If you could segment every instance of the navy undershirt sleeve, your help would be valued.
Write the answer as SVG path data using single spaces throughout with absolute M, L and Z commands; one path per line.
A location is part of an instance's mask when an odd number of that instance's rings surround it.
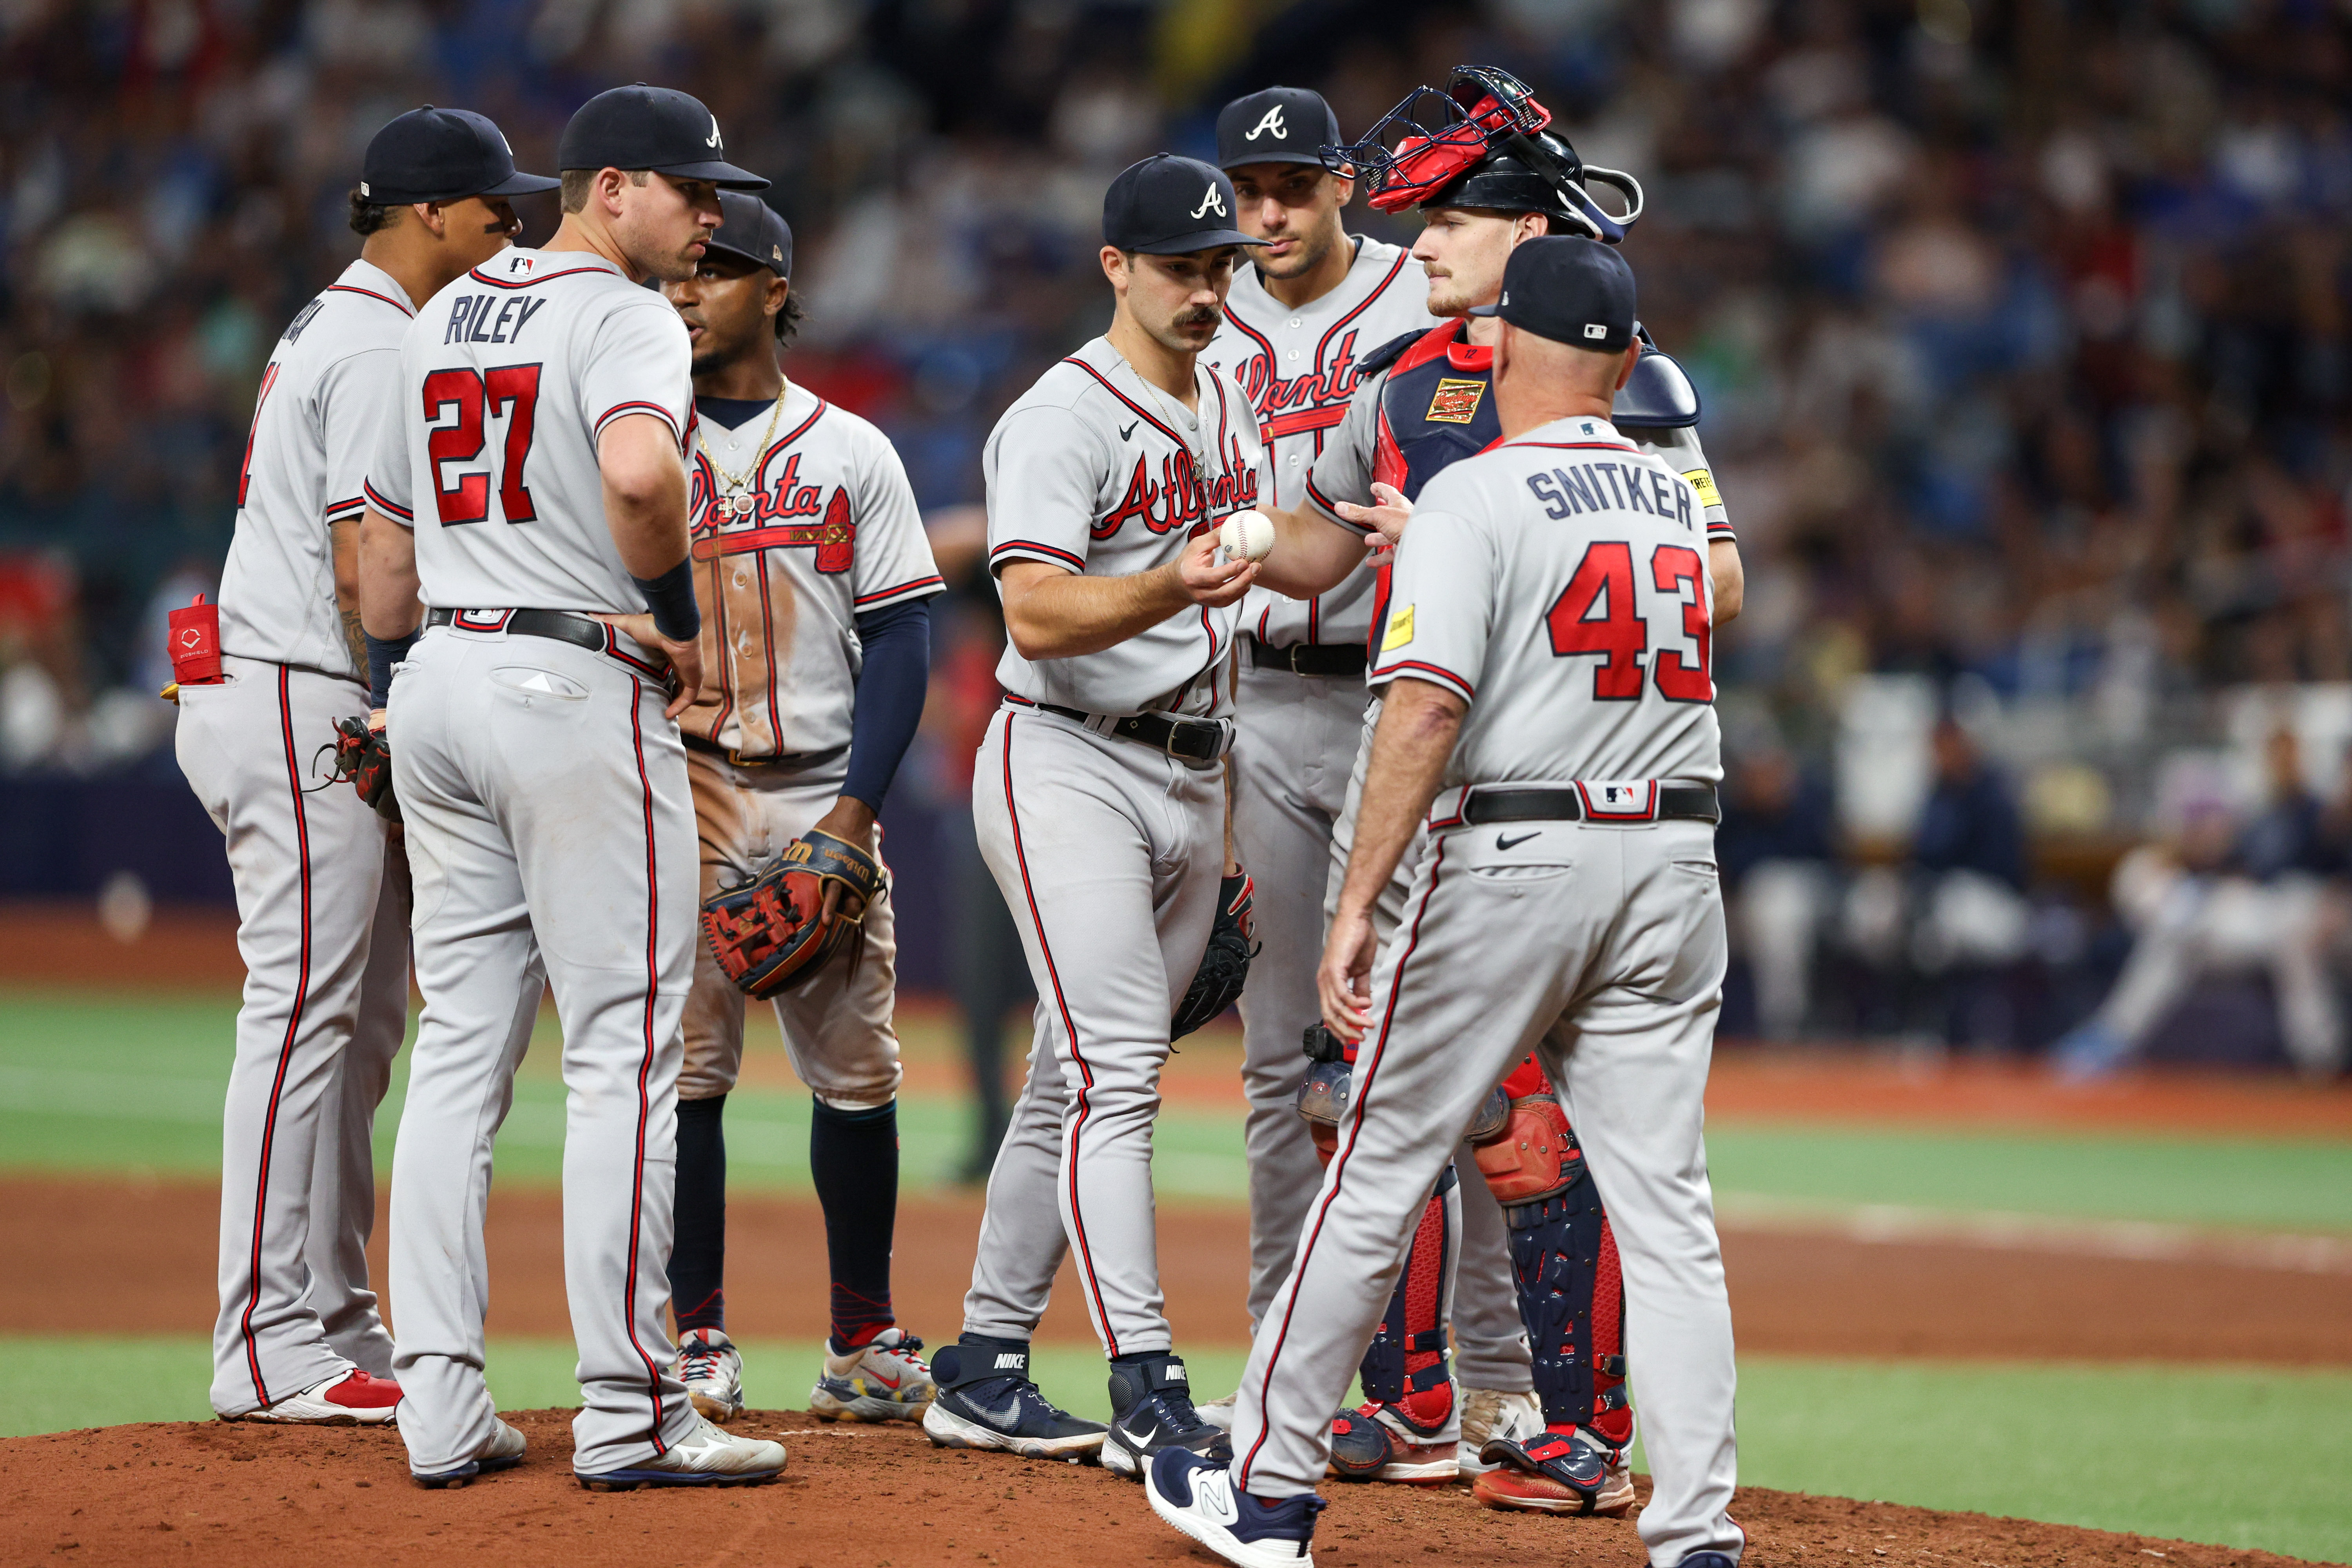
M 929 600 L 918 598 L 856 616 L 856 625 L 865 653 L 856 680 L 851 746 L 843 794 L 861 800 L 878 812 L 888 787 L 917 730 L 927 695 L 930 638 Z

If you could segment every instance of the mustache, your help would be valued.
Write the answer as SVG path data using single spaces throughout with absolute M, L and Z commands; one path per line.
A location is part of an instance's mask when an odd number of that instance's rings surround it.
M 1172 324 L 1179 327 L 1196 325 L 1213 325 L 1222 319 L 1222 312 L 1212 310 L 1190 310 L 1176 317 Z

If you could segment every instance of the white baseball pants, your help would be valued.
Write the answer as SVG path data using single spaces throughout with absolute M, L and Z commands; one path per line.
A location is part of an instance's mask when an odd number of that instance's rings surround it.
M 488 1276 L 482 1239 L 493 1148 L 545 974 L 561 1015 L 568 1109 L 563 1174 L 566 1275 L 584 1405 L 574 1422 L 575 1468 L 589 1475 L 644 1463 L 691 1428 L 695 1416 L 674 1376 L 663 1317 L 668 1298 L 681 1016 L 692 979 L 698 857 L 683 750 L 659 690 L 609 657 L 551 639 L 436 627 L 424 633 L 394 683 L 389 724 L 397 791 L 405 815 L 415 885 L 415 955 L 424 1009 L 394 1164 L 391 1264 L 403 1434 L 415 1471 L 446 1471 L 472 1457 L 493 1433 L 494 1408 L 483 1375 Z
M 1701 1550 L 1740 1555 L 1745 1537 L 1727 1513 L 1736 1479 L 1734 1341 L 1704 1152 L 1702 1103 L 1727 954 L 1710 824 L 1672 821 L 1632 828 L 1529 822 L 1437 833 L 1417 868 L 1404 922 L 1383 947 L 1373 975 L 1374 1026 L 1358 1057 L 1350 1110 L 1307 1221 L 1293 1270 L 1256 1335 L 1239 1394 L 1234 1434 L 1236 1484 L 1269 1500 L 1311 1490 L 1325 1472 L 1330 1420 L 1392 1288 L 1407 1233 L 1472 1115 L 1497 1079 L 1533 1047 L 1559 1089 L 1618 1237 L 1627 1306 L 1627 1357 L 1655 1487 L 1639 1526 L 1652 1563 L 1668 1568 Z
M 174 746 L 184 775 L 225 838 L 239 910 L 238 949 L 247 972 L 224 1115 L 219 1287 L 211 1403 L 221 1415 L 241 1415 L 357 1368 L 388 1376 L 394 1350 L 369 1283 L 365 1250 L 375 1214 L 372 1125 L 405 1029 L 408 969 L 406 866 L 389 826 L 346 784 L 330 784 L 320 748 L 331 743 L 337 719 L 365 715 L 366 692 L 352 680 L 232 656 L 225 658 L 222 683 L 182 686 Z

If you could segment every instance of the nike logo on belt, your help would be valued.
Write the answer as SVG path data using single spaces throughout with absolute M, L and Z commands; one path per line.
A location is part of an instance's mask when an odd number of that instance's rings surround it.
M 1541 830 L 1535 830 L 1514 837 L 1507 837 L 1498 833 L 1496 844 L 1496 850 L 1507 850 L 1534 837 L 1539 836 Z

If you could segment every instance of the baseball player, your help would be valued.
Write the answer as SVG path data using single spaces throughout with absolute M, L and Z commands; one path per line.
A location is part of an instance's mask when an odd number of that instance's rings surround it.
M 395 407 L 398 344 L 419 300 L 505 247 L 519 227 L 509 199 L 556 183 L 517 172 L 504 137 L 485 117 L 429 107 L 395 118 L 371 140 L 350 210 L 362 254 L 292 319 L 267 364 L 238 484 L 236 524 L 218 604 L 174 613 L 177 754 L 185 777 L 226 837 L 240 909 L 239 948 L 248 973 L 225 1110 L 219 1289 L 211 1403 L 224 1418 L 335 1424 L 391 1422 L 400 1393 L 363 1255 L 375 1211 L 372 1127 L 406 1023 L 408 884 L 390 824 L 347 790 L 315 790 L 311 765 L 337 720 L 365 716 L 367 659 L 357 633 L 356 575 L 363 477 L 381 426 Z
M 1445 1285 L 1454 1263 L 1410 1261 L 1364 1370 L 1371 1404 L 1335 1426 L 1333 1465 L 1344 1476 L 1423 1479 L 1449 1452 L 1488 1504 L 1557 1512 L 1622 1511 L 1633 1499 L 1622 1452 L 1630 1436 L 1612 1311 L 1596 1296 L 1614 1258 L 1603 1224 L 1563 1121 L 1532 1145 L 1559 1156 L 1548 1173 L 1511 1167 L 1515 1123 L 1560 1121 L 1556 1098 L 1534 1066 L 1515 1073 L 1486 1152 L 1466 1145 L 1441 1188 L 1455 1187 L 1459 1224 L 1431 1214 L 1416 1233 L 1460 1247 L 1461 1289 Z M 1639 185 L 1616 172 L 1587 169 L 1566 142 L 1542 130 L 1549 117 L 1515 79 L 1487 68 L 1465 68 L 1447 96 L 1417 90 L 1356 144 L 1330 150 L 1333 163 L 1360 171 L 1374 205 L 1391 212 L 1419 205 L 1426 223 L 1413 251 L 1430 277 L 1428 309 L 1449 319 L 1497 297 L 1505 259 L 1523 239 L 1561 230 L 1616 241 L 1640 213 Z M 1261 569 L 1270 584 L 1290 575 L 1293 546 L 1329 532 L 1318 520 L 1396 533 L 1410 513 L 1410 498 L 1444 466 L 1481 448 L 1497 435 L 1488 387 L 1493 322 L 1471 320 L 1372 349 L 1348 414 L 1330 432 L 1310 474 L 1307 505 L 1276 518 L 1285 543 Z M 1720 620 L 1737 612 L 1738 557 L 1696 439 L 1696 399 L 1677 366 L 1646 344 L 1639 367 L 1615 404 L 1634 439 L 1662 449 L 1708 497 Z M 1347 799 L 1333 825 L 1330 898 L 1336 900 L 1377 706 L 1369 715 Z M 1444 1373 L 1444 1315 L 1458 1304 L 1454 1337 L 1468 1384 L 1456 1414 Z M 1584 191 L 1587 177 L 1615 185 L 1629 198 L 1624 218 L 1613 217 Z M 1451 130 L 1426 129 L 1409 113 L 1430 99 L 1453 106 Z M 1406 879 L 1401 875 L 1378 912 L 1385 923 L 1402 908 Z M 1598 1423 L 1607 1440 L 1574 1440 L 1576 1430 Z M 1507 1232 L 1498 1199 L 1515 1211 Z
M 933 1358 L 939 1391 L 923 1424 L 937 1443 L 1077 1459 L 1097 1451 L 1105 1467 L 1132 1477 L 1162 1447 L 1223 1451 L 1223 1435 L 1196 1415 L 1159 1288 L 1150 1158 L 1172 1016 L 1204 957 L 1228 865 L 1222 762 L 1232 742 L 1227 656 L 1253 565 L 1218 558 L 1217 525 L 1258 501 L 1263 453 L 1255 418 L 1233 383 L 1197 359 L 1216 331 L 1239 248 L 1259 243 L 1234 227 L 1234 190 L 1223 173 L 1192 159 L 1154 155 L 1119 174 L 1105 195 L 1101 264 L 1118 300 L 1110 330 L 1052 368 L 1003 415 L 985 447 L 990 552 L 1010 638 L 998 675 L 1008 694 L 978 753 L 973 807 L 979 845 L 1019 925 L 1040 1005 L 1029 1075 L 992 1171 L 961 1338 Z M 1110 1361 L 1110 1429 L 1055 1410 L 1026 1378 L 1028 1342 L 1066 1248 L 1073 1254 L 1087 1310 Z
M 1735 1568 L 1746 1542 L 1727 1511 L 1735 1481 L 1732 1330 L 1705 1163 L 1701 1107 L 1726 958 L 1713 842 L 1720 762 L 1710 664 L 1711 593 L 1705 500 L 1669 463 L 1618 437 L 1611 400 L 1639 362 L 1633 276 L 1614 251 L 1582 237 L 1548 236 L 1517 248 L 1504 276 L 1492 384 L 1502 442 L 1432 479 L 1402 544 L 1370 678 L 1387 689 L 1351 855 L 1318 979 L 1327 1022 L 1361 1045 L 1336 1153 L 1310 1210 L 1295 1268 L 1254 1341 L 1226 1463 L 1188 1452 L 1157 1456 L 1146 1485 L 1160 1517 L 1237 1564 L 1307 1561 L 1329 1418 L 1380 1310 L 1363 1282 L 1393 1279 L 1408 1229 L 1494 1080 L 1532 1049 L 1565 1092 L 1597 1184 L 1619 1219 L 1632 1356 L 1655 1486 L 1639 1529 L 1654 1564 Z M 1375 961 L 1374 906 L 1426 823 L 1405 920 Z
M 1249 1308 L 1254 1325 L 1287 1272 L 1306 1205 L 1320 1176 L 1313 1144 L 1295 1106 L 1308 1065 L 1300 1038 L 1318 1016 L 1314 986 L 1332 834 L 1361 736 L 1368 690 L 1362 683 L 1375 573 L 1360 560 L 1330 592 L 1298 600 L 1259 588 L 1244 603 L 1236 685 L 1233 826 L 1237 857 L 1252 872 L 1260 943 L 1242 1001 L 1252 1226 Z M 1344 231 L 1340 214 L 1354 194 L 1353 181 L 1324 169 L 1319 149 L 1340 142 L 1336 118 L 1321 96 L 1307 89 L 1276 86 L 1233 100 L 1217 116 L 1218 161 L 1235 184 L 1237 226 L 1264 242 L 1236 273 L 1223 325 L 1202 357 L 1243 386 L 1266 447 L 1272 504 L 1293 510 L 1306 505 L 1306 481 L 1328 433 L 1345 416 L 1364 353 L 1403 334 L 1418 335 L 1437 323 L 1423 306 L 1427 285 L 1419 264 L 1399 247 Z M 1202 1405 L 1203 1419 L 1229 1423 L 1232 1395 Z
M 537 998 L 520 980 L 542 962 L 560 1011 L 568 1104 L 563 1245 L 584 1405 L 573 1425 L 577 1477 L 594 1489 L 772 1479 L 785 1462 L 781 1446 L 733 1437 L 696 1413 L 676 1376 L 661 1321 L 671 1228 L 680 1021 L 692 976 L 697 858 L 684 752 L 673 721 L 700 688 L 699 625 L 688 556 L 686 449 L 693 420 L 687 328 L 643 279 L 690 277 L 719 217 L 716 186 L 757 189 L 766 183 L 727 162 L 716 118 L 688 95 L 639 85 L 601 93 L 574 114 L 559 144 L 564 219 L 544 249 L 512 249 L 449 284 L 425 306 L 401 342 L 398 408 L 368 469 L 362 608 L 373 658 L 391 681 L 387 739 L 415 879 L 415 963 L 425 1006 L 394 1164 L 391 1266 L 399 1314 L 400 1426 L 416 1480 L 443 1488 L 520 1461 L 522 1435 L 498 1420 L 482 1373 L 487 1280 L 482 1236 L 493 1139 L 512 1097 L 514 1015 Z
M 703 686 L 679 721 L 701 842 L 701 893 L 745 881 L 812 829 L 877 854 L 876 815 L 921 715 L 929 674 L 929 598 L 943 590 L 901 462 L 878 429 L 785 380 L 778 357 L 800 314 L 790 290 L 793 236 L 784 220 L 754 195 L 723 192 L 722 221 L 691 277 L 664 285 L 691 340 L 698 428 L 692 460 L 692 574 L 702 616 Z M 810 1405 L 821 1419 L 919 1419 L 932 1387 L 918 1338 L 895 1325 L 888 1281 L 898 1170 L 896 1095 L 901 1075 L 894 1027 L 895 945 L 887 886 L 862 908 L 863 950 L 774 998 L 793 1067 L 813 1092 L 811 1173 L 825 1218 L 832 1277 L 830 1340 Z M 699 945 L 679 1080 L 677 1231 L 669 1268 L 681 1378 L 698 1409 L 718 1421 L 741 1411 L 741 1356 L 724 1331 L 725 1154 L 720 1116 L 741 1062 L 745 996 Z

